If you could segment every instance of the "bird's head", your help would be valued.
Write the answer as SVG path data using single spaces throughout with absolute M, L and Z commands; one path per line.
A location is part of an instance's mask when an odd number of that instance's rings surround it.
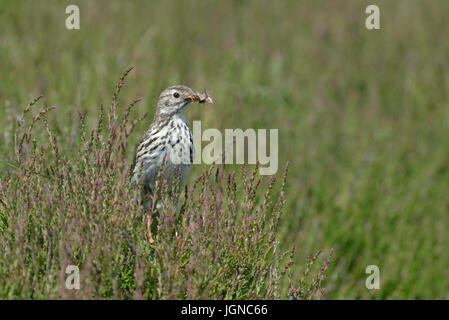
M 208 96 L 207 92 L 201 93 L 194 92 L 193 90 L 188 87 L 181 85 L 175 85 L 177 86 L 172 86 L 162 91 L 160 95 L 158 100 L 156 114 L 164 116 L 170 116 L 184 111 L 190 103 L 194 102 L 203 103 L 213 103 L 212 97 Z

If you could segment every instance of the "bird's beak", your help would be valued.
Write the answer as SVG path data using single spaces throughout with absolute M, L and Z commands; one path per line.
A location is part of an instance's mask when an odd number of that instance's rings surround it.
M 194 94 L 187 96 L 186 100 L 191 101 L 199 102 L 201 99 L 198 93 L 194 93 Z

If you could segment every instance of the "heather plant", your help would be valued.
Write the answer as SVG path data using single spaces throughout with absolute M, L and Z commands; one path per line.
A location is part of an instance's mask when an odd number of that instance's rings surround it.
M 211 166 L 184 189 L 178 206 L 172 195 L 166 191 L 163 175 L 158 181 L 158 200 L 162 205 L 157 209 L 155 197 L 152 208 L 145 210 L 139 202 L 139 190 L 130 188 L 130 155 L 134 151 L 129 148 L 128 139 L 138 122 L 147 116 L 131 119 L 131 111 L 141 99 L 134 99 L 123 112 L 119 112 L 119 94 L 131 67 L 121 78 L 115 89 L 110 107 L 106 110 L 101 104 L 96 128 L 88 129 L 86 114 L 79 113 L 79 130 L 71 142 L 74 147 L 71 152 L 62 152 L 61 141 L 65 138 L 55 133 L 47 117 L 56 108 L 44 106 L 39 112 L 32 111 L 41 100 L 42 95 L 31 102 L 10 130 L 13 138 L 10 158 L 4 160 L 7 169 L 0 175 L 0 297 L 4 299 L 52 299 L 65 298 L 88 299 L 277 299 L 281 298 L 304 299 L 322 298 L 324 291 L 323 283 L 331 254 L 319 264 L 321 250 L 310 256 L 298 284 L 293 280 L 299 271 L 293 268 L 295 249 L 280 251 L 278 229 L 284 205 L 288 163 L 280 179 L 273 176 L 264 181 L 258 174 L 258 166 L 251 168 L 243 166 L 238 171 L 229 171 L 223 165 Z M 66 289 L 66 268 L 71 264 L 80 269 L 80 290 Z

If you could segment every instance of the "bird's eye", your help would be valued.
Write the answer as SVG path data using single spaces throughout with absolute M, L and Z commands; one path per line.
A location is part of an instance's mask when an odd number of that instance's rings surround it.
M 178 92 L 174 92 L 173 95 L 175 98 L 179 98 L 179 96 L 180 96 Z

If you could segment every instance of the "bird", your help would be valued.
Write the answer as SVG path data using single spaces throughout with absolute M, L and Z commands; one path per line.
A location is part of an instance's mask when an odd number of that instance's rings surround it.
M 154 201 L 156 183 L 159 173 L 166 179 L 167 190 L 172 194 L 176 193 L 178 201 L 180 191 L 184 189 L 191 165 L 194 158 L 194 151 L 193 136 L 185 117 L 185 111 L 192 102 L 205 103 L 214 103 L 204 88 L 204 93 L 195 92 L 187 86 L 181 85 L 175 85 L 167 88 L 160 93 L 156 106 L 154 118 L 151 124 L 144 134 L 135 151 L 134 166 L 132 172 L 131 185 L 134 189 L 140 184 L 142 188 L 141 198 L 144 208 L 150 209 Z

